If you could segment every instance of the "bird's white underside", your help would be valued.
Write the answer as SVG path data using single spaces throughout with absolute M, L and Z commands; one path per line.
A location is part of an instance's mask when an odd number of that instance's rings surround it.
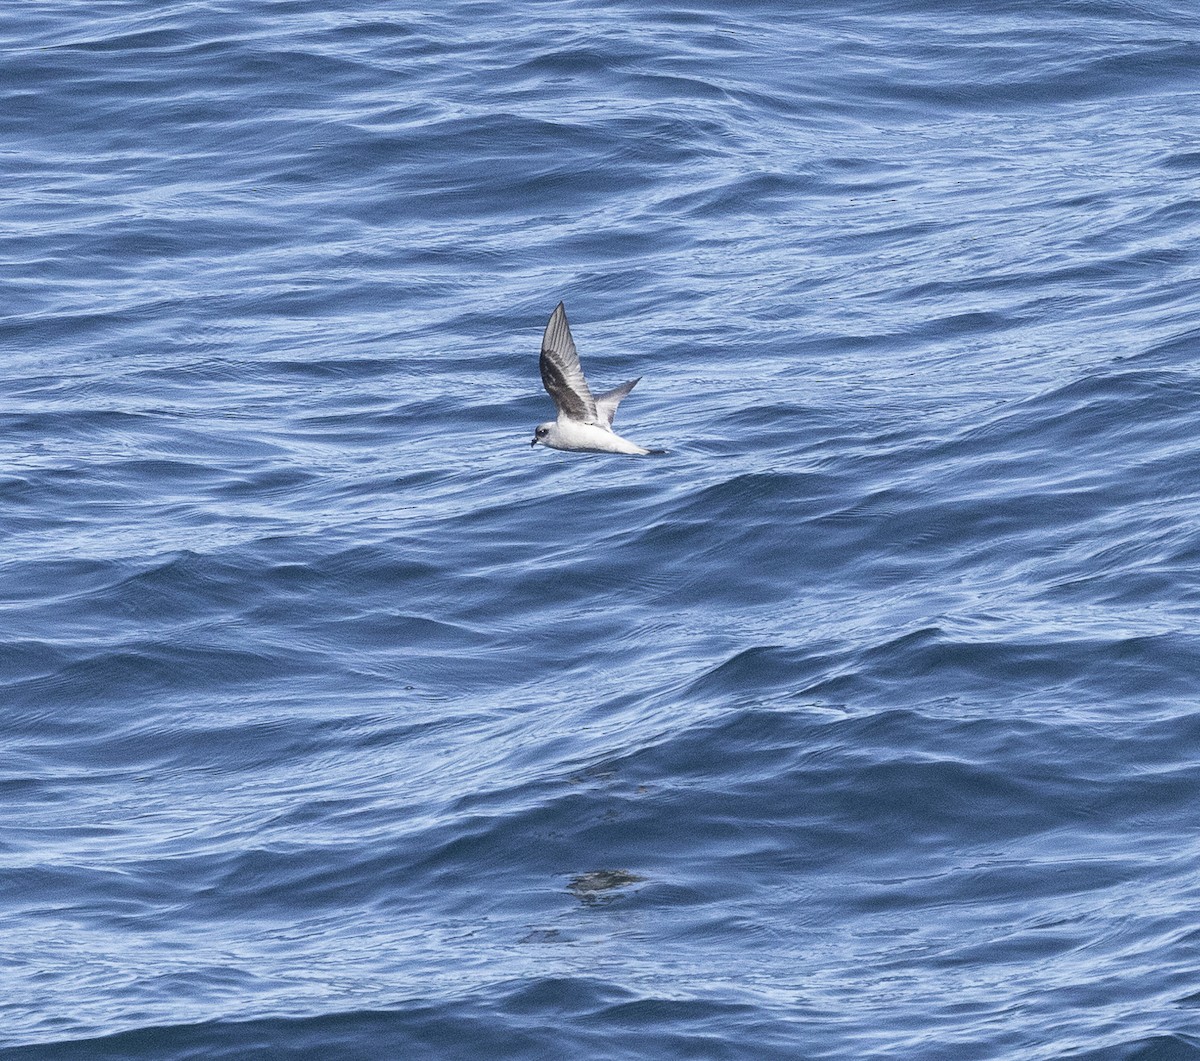
M 548 435 L 539 441 L 551 448 L 572 451 L 587 451 L 645 455 L 649 450 L 616 434 L 609 428 L 599 425 L 588 424 L 561 417 L 551 425 Z

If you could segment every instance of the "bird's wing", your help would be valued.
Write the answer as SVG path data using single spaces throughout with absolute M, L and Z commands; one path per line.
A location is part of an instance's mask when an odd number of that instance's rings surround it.
M 595 396 L 595 404 L 600 421 L 611 426 L 617 408 L 621 400 L 630 393 L 641 377 L 638 377 L 611 390 Z
M 555 403 L 561 416 L 584 422 L 595 422 L 597 418 L 596 402 L 587 384 L 570 331 L 563 303 L 560 302 L 550 318 L 543 337 L 540 359 L 540 370 L 544 387 Z

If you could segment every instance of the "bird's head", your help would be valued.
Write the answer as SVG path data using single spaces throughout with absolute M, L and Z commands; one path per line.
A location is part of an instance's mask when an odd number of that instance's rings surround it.
M 555 426 L 555 421 L 549 421 L 538 425 L 535 429 L 535 433 L 530 446 L 536 446 L 539 442 L 545 443 Z

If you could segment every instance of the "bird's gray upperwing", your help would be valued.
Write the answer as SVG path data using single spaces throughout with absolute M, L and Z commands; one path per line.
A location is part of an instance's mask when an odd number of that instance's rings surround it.
M 595 403 L 599 419 L 611 427 L 616 410 L 621 400 L 630 393 L 641 377 L 638 377 L 606 392 L 595 396 Z
M 589 388 L 580 363 L 566 317 L 564 305 L 560 302 L 550 318 L 543 337 L 540 359 L 540 371 L 545 389 L 554 401 L 561 415 L 584 422 L 595 422 L 597 418 L 596 402 Z

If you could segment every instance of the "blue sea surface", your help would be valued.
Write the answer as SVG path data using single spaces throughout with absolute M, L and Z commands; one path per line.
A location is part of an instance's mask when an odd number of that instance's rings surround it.
M 1200 1057 L 1200 13 L 1193 0 L 890 0 L 444 3 L 423 10 L 377 0 L 21 0 L 0 10 L 0 1052 L 3 1061 L 139 1059 L 885 1059 L 889 1061 L 1182 1061 Z M 532 427 L 553 414 L 537 370 L 541 329 L 561 298 L 594 388 L 642 376 L 615 426 L 665 456 L 646 459 L 531 449 Z

